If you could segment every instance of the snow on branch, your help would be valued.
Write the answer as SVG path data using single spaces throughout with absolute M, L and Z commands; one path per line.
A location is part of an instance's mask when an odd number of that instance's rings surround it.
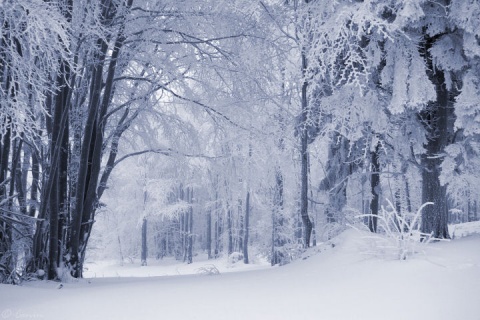
M 112 166 L 116 166 L 119 163 L 131 157 L 138 156 L 143 154 L 150 153 L 159 154 L 167 156 L 172 156 L 174 155 L 187 157 L 191 158 L 195 158 L 216 159 L 222 158 L 225 156 L 211 156 L 200 154 L 191 154 L 185 153 L 171 149 L 172 148 L 166 148 L 164 149 L 149 149 L 135 152 L 127 154 L 115 161 L 114 165 Z

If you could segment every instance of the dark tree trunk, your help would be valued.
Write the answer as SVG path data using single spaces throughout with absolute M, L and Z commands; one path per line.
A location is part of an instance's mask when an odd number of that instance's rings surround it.
M 207 213 L 206 220 L 206 247 L 208 259 L 212 259 L 212 215 L 210 209 Z
M 477 221 L 476 220 L 476 207 L 475 209 L 476 203 L 471 199 L 471 195 L 469 191 L 469 195 L 467 201 L 468 201 L 467 206 L 468 206 L 467 215 L 467 222 Z
M 141 245 L 141 265 L 146 267 L 147 263 L 147 220 L 144 216 L 142 223 Z
M 188 221 L 189 219 L 188 228 L 188 238 L 187 259 L 187 263 L 190 264 L 193 262 L 193 188 L 188 188 L 190 189 L 189 196 L 188 200 L 189 200 L 190 205 L 188 213 Z
M 477 221 L 479 219 L 477 209 L 477 200 L 475 200 L 474 203 L 474 217 L 473 221 Z
M 214 252 L 214 258 L 218 258 L 220 250 L 219 249 L 219 241 L 220 243 L 219 234 L 220 234 L 219 229 L 220 227 L 218 213 L 216 216 L 214 227 L 214 241 L 215 245 Z
M 88 108 L 88 114 L 85 126 L 80 157 L 80 164 L 76 189 L 75 206 L 71 209 L 72 213 L 71 231 L 68 246 L 70 257 L 69 263 L 74 277 L 81 278 L 86 248 L 91 232 L 97 204 L 99 199 L 97 191 L 99 180 L 103 147 L 103 139 L 106 126 L 106 114 L 114 93 L 114 77 L 121 49 L 125 40 L 123 33 L 124 24 L 120 21 L 120 27 L 110 57 L 105 82 L 103 82 L 104 68 L 107 64 L 107 54 L 109 46 L 104 39 L 98 39 L 96 47 L 97 51 L 93 60 L 95 61 L 90 88 L 90 98 Z M 114 1 L 104 0 L 100 20 L 106 26 L 110 26 L 116 12 Z M 130 9 L 133 0 L 128 0 L 125 6 Z
M 249 233 L 250 210 L 250 191 L 247 191 L 246 201 L 245 214 L 244 228 L 243 247 L 243 251 L 244 263 L 247 264 L 249 263 L 248 249 Z
M 215 181 L 215 193 L 214 218 L 215 216 L 214 227 L 214 257 L 215 259 L 219 257 L 220 247 L 220 234 L 221 236 L 220 228 L 221 226 L 220 221 L 220 217 L 218 201 L 218 175 Z
M 303 225 L 303 233 L 304 247 L 309 247 L 312 229 L 313 227 L 308 212 L 308 132 L 307 128 L 308 112 L 307 88 L 308 84 L 305 79 L 302 85 L 301 98 L 302 111 L 301 114 L 300 131 L 301 147 L 300 151 L 301 161 L 301 183 L 300 206 L 300 213 Z M 307 66 L 307 62 L 306 53 L 302 51 L 302 73 L 305 77 Z
M 11 130 L 9 126 L 7 126 L 6 133 L 1 136 L 0 157 L 0 201 L 5 201 L 7 198 L 7 179 L 9 163 L 9 159 L 11 139 Z M 0 222 L 0 260 L 3 264 L 6 261 L 2 261 L 6 253 L 10 251 L 11 244 L 10 227 L 6 222 Z M 7 267 L 9 267 L 7 262 Z
M 222 244 L 221 240 L 223 231 L 222 225 L 223 226 L 222 214 L 220 213 L 218 203 L 218 192 L 216 192 L 215 210 L 215 214 L 216 220 L 215 218 L 214 239 L 215 245 L 214 254 L 214 258 L 218 258 L 220 255 L 221 250 L 222 252 Z
M 312 217 L 312 246 L 315 247 L 317 245 L 316 232 L 315 218 Z
M 435 42 L 437 37 L 430 37 L 425 35 L 423 46 L 420 53 L 424 56 L 427 66 L 427 74 L 430 80 L 434 84 L 437 96 L 435 101 L 429 103 L 425 110 L 420 113 L 420 119 L 425 127 L 427 142 L 424 146 L 426 150 L 421 159 L 422 169 L 422 203 L 433 202 L 433 205 L 426 206 L 423 210 L 421 231 L 426 234 L 431 234 L 436 238 L 450 238 L 448 231 L 448 212 L 447 205 L 446 186 L 441 186 L 439 177 L 441 172 L 440 168 L 442 161 L 441 155 L 445 148 L 451 141 L 451 137 L 453 134 L 453 128 L 454 108 L 450 106 L 450 99 L 452 95 L 448 90 L 445 81 L 445 72 L 435 68 L 432 62 L 432 58 L 429 50 Z
M 70 88 L 69 84 L 70 76 L 70 68 L 67 63 L 62 62 L 57 81 L 60 90 L 56 96 L 53 115 L 51 133 L 50 159 L 51 164 L 49 177 L 51 188 L 47 199 L 41 202 L 48 202 L 49 214 L 49 258 L 48 279 L 54 279 L 58 278 L 57 269 L 59 267 L 61 242 L 63 238 L 63 226 L 65 219 L 68 187 L 67 178 L 68 152 L 68 124 L 69 102 Z
M 183 245 L 183 261 L 186 262 L 187 260 L 188 252 L 189 232 L 189 209 L 181 215 L 183 215 L 183 241 L 182 239 Z M 182 199 L 188 203 L 189 201 L 189 188 L 186 188 L 185 193 L 184 192 L 182 188 L 182 194 L 183 194 Z
M 405 176 L 405 193 L 407 208 L 407 212 L 410 213 L 412 212 L 412 208 L 410 194 L 410 188 L 409 183 L 407 178 Z
M 243 202 L 240 198 L 238 201 L 238 211 L 237 209 L 238 225 L 233 229 L 237 230 L 238 237 L 236 237 L 236 246 L 234 250 L 239 252 L 243 252 L 244 236 L 244 223 L 243 206 Z
M 232 211 L 229 207 L 227 210 L 227 223 L 228 243 L 228 255 L 230 255 L 232 254 L 234 249 L 233 242 L 233 222 Z
M 28 170 L 30 170 L 30 159 L 29 148 L 23 143 L 23 139 L 19 141 L 18 152 L 18 156 L 20 160 L 20 154 L 22 149 L 24 153 L 22 160 L 16 168 L 14 176 L 15 176 L 15 189 L 17 193 L 17 197 L 19 204 L 19 210 L 23 215 L 27 215 L 27 200 L 26 196 L 27 180 Z
M 371 152 L 371 177 L 370 182 L 372 197 L 370 204 L 370 212 L 371 216 L 369 216 L 368 223 L 369 230 L 372 232 L 377 232 L 377 219 L 379 208 L 379 196 L 380 180 L 379 146 L 379 143 L 375 146 L 375 150 Z
M 38 196 L 40 173 L 40 165 L 38 153 L 35 149 L 33 151 L 31 155 L 32 163 L 32 180 L 30 190 L 30 198 L 29 215 L 30 217 L 34 217 L 36 213 L 36 211 L 38 204 Z
M 274 194 L 272 216 L 273 223 L 272 230 L 272 250 L 271 265 L 273 266 L 277 264 L 283 264 L 285 257 L 283 253 L 283 247 L 285 243 L 284 237 L 281 235 L 284 224 L 283 209 L 283 177 L 282 173 L 277 166 L 276 173 L 276 180 Z
M 439 238 L 446 239 L 450 238 L 448 231 L 447 220 L 446 188 L 446 186 L 441 186 L 439 179 L 439 163 L 433 159 L 429 159 L 425 155 L 422 159 L 423 170 L 422 171 L 422 203 L 433 202 L 433 205 L 426 206 L 423 210 L 421 231 L 426 234 L 431 234 L 435 238 Z

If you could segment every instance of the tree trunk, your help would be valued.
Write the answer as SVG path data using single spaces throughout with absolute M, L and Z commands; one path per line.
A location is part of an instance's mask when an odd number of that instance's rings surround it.
M 34 149 L 31 155 L 32 163 L 32 180 L 30 190 L 30 198 L 29 215 L 30 217 L 34 217 L 36 213 L 36 211 L 38 204 L 38 196 L 40 173 L 40 164 L 38 154 L 39 153 L 35 150 Z
M 69 84 L 70 78 L 70 68 L 67 63 L 63 62 L 57 78 L 57 84 L 60 90 L 56 96 L 53 114 L 52 125 L 50 153 L 51 165 L 48 179 L 51 180 L 51 190 L 45 194 L 49 199 L 45 198 L 42 202 L 44 206 L 48 202 L 49 214 L 49 258 L 48 279 L 57 279 L 57 269 L 59 267 L 60 255 L 60 242 L 63 238 L 63 224 L 65 219 L 59 216 L 66 214 L 67 194 L 67 173 L 66 175 L 68 160 L 68 124 L 69 102 L 70 88 Z
M 216 198 L 215 213 L 216 211 L 215 217 L 216 215 L 215 224 L 215 231 L 214 229 L 215 235 L 214 233 L 215 239 L 215 243 L 214 258 L 218 258 L 223 249 L 222 239 L 223 229 L 223 218 L 222 220 L 223 215 L 220 213 L 218 203 L 217 205 L 218 198 L 218 194 L 217 192 Z
M 228 255 L 230 256 L 233 252 L 233 222 L 232 211 L 229 207 L 227 210 L 227 223 L 228 243 Z
M 474 217 L 473 221 L 477 221 L 479 218 L 478 219 L 477 206 L 477 200 L 475 200 L 474 203 Z
M 218 214 L 216 214 L 216 216 L 214 228 L 214 241 L 215 245 L 214 252 L 214 258 L 218 258 L 220 250 L 219 251 L 220 236 L 219 238 L 220 231 L 219 233 L 220 226 Z
M 218 176 L 217 176 L 215 184 L 215 204 L 214 208 L 215 208 L 214 236 L 214 257 L 215 259 L 219 257 L 221 249 L 220 246 L 221 236 L 222 232 L 221 227 L 222 225 L 221 220 L 221 216 L 219 211 L 219 207 L 218 200 L 219 202 L 218 191 Z
M 236 240 L 236 245 L 234 251 L 241 252 L 243 252 L 244 236 L 244 222 L 243 207 L 243 203 L 242 199 L 238 199 L 238 206 L 237 210 L 238 224 L 234 229 L 237 230 L 237 235 L 239 235 L 235 238 Z
M 8 172 L 9 162 L 9 158 L 11 139 L 11 131 L 10 126 L 7 126 L 6 132 L 1 136 L 0 157 L 0 201 L 6 201 L 7 197 L 7 191 L 6 186 L 8 182 L 7 178 Z M 10 226 L 5 222 L 0 222 L 0 261 L 5 264 L 7 268 L 6 272 L 9 273 L 11 272 L 10 267 L 8 261 L 4 261 L 5 256 L 8 260 L 7 254 L 9 253 L 11 246 L 11 235 Z M 2 206 L 6 207 L 6 203 Z M 3 209 L 7 209 L 8 213 L 8 207 Z
M 281 172 L 279 167 L 277 167 L 275 176 L 276 180 L 274 191 L 273 207 L 272 214 L 273 225 L 272 228 L 272 250 L 271 265 L 273 266 L 277 264 L 283 264 L 285 257 L 283 253 L 283 247 L 285 244 L 284 236 L 283 238 L 282 233 L 284 224 L 283 209 L 283 193 L 284 189 L 282 172 Z
M 109 45 L 104 39 L 97 39 L 95 58 L 91 59 L 95 61 L 90 88 L 90 96 L 88 108 L 88 114 L 85 126 L 81 151 L 75 200 L 75 205 L 72 209 L 72 219 L 69 246 L 70 259 L 69 263 L 74 277 L 81 278 L 86 248 L 91 232 L 97 205 L 99 199 L 97 192 L 100 173 L 103 148 L 103 138 L 106 126 L 106 114 L 115 90 L 114 83 L 114 77 L 121 49 L 125 40 L 122 17 L 115 17 L 117 10 L 113 1 L 104 0 L 101 13 L 100 22 L 106 26 L 110 26 L 114 18 L 119 18 L 119 28 L 113 48 L 110 56 L 107 60 Z M 109 62 L 105 81 L 103 81 L 104 71 L 107 61 Z M 128 0 L 125 6 L 128 10 L 132 4 L 132 0 Z
M 207 213 L 206 220 L 206 247 L 208 259 L 212 259 L 212 215 L 210 209 Z
M 193 188 L 190 188 L 189 197 L 189 201 L 190 205 L 188 213 L 188 221 L 189 219 L 188 228 L 188 242 L 187 259 L 187 263 L 190 264 L 193 262 Z
M 243 251 L 244 263 L 247 264 L 249 263 L 248 248 L 249 234 L 249 230 L 250 210 L 250 192 L 248 189 L 246 198 L 245 219 L 244 224 Z
M 141 266 L 146 266 L 147 264 L 147 221 L 146 217 L 144 217 L 142 223 L 141 245 Z
M 23 136 L 19 144 L 19 156 L 18 154 L 19 159 L 22 158 L 21 162 L 17 167 L 14 174 L 15 178 L 15 188 L 18 195 L 19 209 L 23 215 L 27 216 L 27 199 L 26 195 L 27 185 L 27 176 L 30 169 L 30 150 L 28 146 L 23 143 Z M 23 150 L 23 157 L 20 157 L 21 150 Z
M 379 208 L 379 197 L 380 179 L 379 148 L 380 146 L 378 142 L 374 151 L 371 152 L 371 175 L 370 184 L 371 188 L 372 198 L 370 202 L 370 212 L 371 216 L 369 216 L 368 222 L 368 226 L 370 231 L 376 233 L 377 231 L 377 219 Z
M 454 108 L 450 106 L 450 96 L 445 81 L 445 75 L 444 71 L 437 69 L 433 66 L 430 50 L 437 38 L 425 35 L 424 45 L 420 50 L 426 61 L 427 67 L 427 74 L 430 80 L 435 86 L 437 96 L 435 101 L 429 103 L 425 110 L 420 113 L 420 118 L 425 128 L 426 132 L 427 143 L 424 146 L 426 150 L 421 159 L 422 169 L 422 203 L 433 202 L 433 205 L 426 206 L 423 210 L 421 231 L 426 234 L 432 234 L 433 237 L 446 239 L 450 238 L 448 231 L 448 215 L 446 191 L 446 186 L 441 186 L 439 177 L 441 172 L 440 168 L 442 161 L 441 155 L 446 147 L 450 142 L 453 131 Z
M 301 184 L 300 207 L 300 213 L 303 225 L 303 233 L 304 247 L 310 247 L 310 240 L 312 229 L 312 224 L 308 214 L 308 133 L 307 129 L 308 111 L 307 90 L 308 84 L 305 78 L 302 85 L 301 98 L 301 105 L 302 105 L 300 129 L 301 149 L 300 148 L 301 164 Z M 306 53 L 302 51 L 302 73 L 304 77 L 306 76 L 307 62 Z

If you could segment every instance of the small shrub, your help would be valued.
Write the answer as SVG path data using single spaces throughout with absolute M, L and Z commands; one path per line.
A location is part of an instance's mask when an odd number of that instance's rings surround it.
M 373 234 L 364 238 L 372 240 L 368 253 L 376 255 L 393 255 L 396 259 L 405 260 L 409 257 L 418 252 L 418 247 L 423 246 L 436 239 L 432 238 L 432 234 L 425 234 L 420 231 L 422 210 L 426 206 L 434 203 L 429 202 L 425 203 L 418 209 L 416 213 L 408 213 L 402 214 L 398 213 L 393 204 L 387 199 L 388 204 L 387 209 L 382 205 L 379 215 L 365 214 L 367 215 L 357 215 L 357 218 L 367 218 L 377 217 L 378 221 L 377 234 Z
M 212 264 L 208 264 L 210 265 L 206 265 L 197 269 L 196 272 L 197 274 L 206 275 L 220 275 L 220 272 L 216 266 Z
M 243 261 L 244 258 L 243 253 L 239 252 L 233 252 L 233 253 L 229 255 L 228 259 L 228 263 L 230 264 L 234 264 L 238 262 L 239 261 Z

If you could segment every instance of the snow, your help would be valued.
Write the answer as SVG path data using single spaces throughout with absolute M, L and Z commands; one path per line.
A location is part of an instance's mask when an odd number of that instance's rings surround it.
M 115 261 L 111 261 L 89 262 L 85 264 L 84 278 L 91 278 L 118 277 L 142 277 L 165 276 L 192 275 L 195 274 L 201 274 L 205 268 L 214 267 L 222 274 L 232 272 L 249 271 L 268 268 L 271 265 L 264 259 L 256 261 L 254 264 L 246 265 L 241 261 L 231 263 L 232 257 L 229 259 L 225 258 L 217 260 L 208 260 L 206 255 L 194 257 L 194 263 L 191 264 L 181 263 L 173 258 L 165 258 L 161 260 L 148 260 L 148 266 L 141 266 L 140 260 L 129 263 L 124 263 L 122 267 Z M 231 255 L 235 256 L 239 253 L 234 253 Z
M 456 319 L 469 320 L 480 319 L 480 234 L 471 231 L 480 229 L 474 224 L 456 228 L 469 230 L 469 236 L 463 237 L 457 236 L 454 241 L 433 243 L 427 246 L 424 253 L 420 253 L 405 261 L 386 259 L 364 254 L 361 248 L 365 245 L 364 234 L 354 230 L 348 230 L 335 239 L 307 251 L 302 259 L 281 267 L 268 267 L 262 260 L 251 266 L 245 266 L 240 262 L 231 265 L 225 260 L 201 260 L 191 265 L 175 264 L 171 261 L 144 267 L 126 265 L 122 267 L 109 264 L 89 264 L 90 269 L 86 274 L 92 278 L 61 284 L 55 282 L 41 281 L 28 282 L 20 286 L 0 285 L 0 319 L 70 319 L 267 319 L 425 319 Z M 221 274 L 209 276 L 197 273 L 199 268 L 212 264 L 217 267 Z

